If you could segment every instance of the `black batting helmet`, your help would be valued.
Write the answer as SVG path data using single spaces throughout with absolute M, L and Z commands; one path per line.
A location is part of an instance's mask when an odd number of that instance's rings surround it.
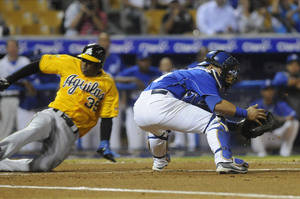
M 210 51 L 206 56 L 206 57 L 205 61 L 217 67 L 221 68 L 222 71 L 220 77 L 222 84 L 226 89 L 236 82 L 238 78 L 239 66 L 240 65 L 237 59 L 227 52 L 222 50 L 217 50 L 215 51 Z
M 87 44 L 89 45 L 85 46 L 81 54 L 77 56 L 79 57 L 84 61 L 96 63 L 99 63 L 100 67 L 102 68 L 105 58 L 106 51 L 105 50 L 103 47 L 95 43 L 91 44 Z

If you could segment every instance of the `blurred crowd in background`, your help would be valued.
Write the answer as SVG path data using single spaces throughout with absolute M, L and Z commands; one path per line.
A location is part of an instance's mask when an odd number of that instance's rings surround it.
M 111 141 L 111 148 L 122 155 L 127 154 L 135 156 L 142 156 L 146 149 L 147 136 L 134 124 L 132 106 L 142 90 L 152 81 L 161 75 L 176 69 L 196 67 L 199 62 L 203 61 L 209 49 L 202 47 L 197 54 L 189 55 L 151 55 L 146 51 L 133 55 L 122 55 L 109 53 L 111 35 L 179 35 L 202 36 L 224 34 L 268 33 L 296 33 L 300 31 L 300 6 L 298 1 L 292 0 L 146 0 L 51 0 L 0 0 L 0 35 L 4 36 L 25 35 L 35 35 L 42 36 L 63 35 L 67 37 L 76 37 L 84 35 L 97 37 L 97 42 L 107 50 L 106 61 L 104 65 L 104 70 L 113 76 L 118 86 L 120 97 L 120 115 L 113 120 L 113 127 Z M 286 54 L 279 56 L 281 62 L 277 62 L 278 58 L 271 55 L 267 58 L 273 61 L 273 69 L 266 67 L 269 71 L 263 71 L 263 59 L 252 59 L 252 63 L 248 60 L 250 55 L 236 55 L 241 61 L 241 79 L 247 79 L 252 75 L 257 79 L 262 77 L 267 78 L 266 85 L 258 90 L 232 90 L 226 97 L 245 107 L 258 100 L 261 106 L 277 114 L 285 123 L 284 128 L 272 137 L 252 141 L 253 152 L 260 156 L 265 156 L 270 152 L 267 148 L 279 148 L 279 154 L 285 156 L 292 155 L 294 142 L 299 144 L 297 137 L 299 127 L 298 118 L 300 114 L 300 57 L 296 54 Z M 38 74 L 23 80 L 17 84 L 23 90 L 10 90 L 0 93 L 0 140 L 16 130 L 24 128 L 36 112 L 44 108 L 55 96 L 55 90 L 39 90 L 34 88 L 38 85 L 58 84 L 60 78 L 56 76 Z M 18 40 L 8 39 L 6 45 L 6 53 L 0 61 L 0 76 L 5 77 L 42 55 L 37 51 L 30 57 L 19 56 L 19 49 Z M 191 134 L 187 135 L 172 131 L 170 147 L 186 153 L 202 150 L 209 151 L 208 145 L 202 135 Z M 99 128 L 97 125 L 90 133 L 77 141 L 76 150 L 90 150 L 95 151 L 99 143 Z M 39 142 L 23 147 L 24 152 L 39 148 Z M 243 140 L 236 134 L 233 142 L 244 142 L 250 146 L 249 142 Z M 245 146 L 245 153 L 252 152 Z
M 300 31 L 300 9 L 298 0 L 67 0 L 63 1 L 57 0 L 0 0 L 0 35 L 64 35 L 68 36 L 83 35 L 96 35 L 104 31 L 113 34 L 125 35 L 140 34 L 147 35 L 166 34 L 207 35 L 233 33 L 237 34 L 254 33 L 296 33 Z

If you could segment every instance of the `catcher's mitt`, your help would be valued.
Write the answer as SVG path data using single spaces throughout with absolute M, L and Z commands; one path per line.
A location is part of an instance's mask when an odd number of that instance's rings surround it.
M 267 118 L 268 119 L 261 121 L 262 125 L 260 125 L 254 121 L 252 121 L 245 119 L 239 122 L 238 125 L 238 132 L 240 132 L 245 138 L 249 139 L 257 137 L 265 133 L 266 132 L 270 132 L 278 128 L 283 125 L 284 122 L 277 119 L 274 116 L 271 112 L 266 112 Z

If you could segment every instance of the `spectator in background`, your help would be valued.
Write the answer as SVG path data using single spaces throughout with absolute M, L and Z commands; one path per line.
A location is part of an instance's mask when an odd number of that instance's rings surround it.
M 286 64 L 286 71 L 283 71 L 277 72 L 273 80 L 272 81 L 272 85 L 280 88 L 281 95 L 279 96 L 285 96 L 285 98 L 289 105 L 296 111 L 298 116 L 300 115 L 300 62 L 300 57 L 296 54 L 292 54 L 287 57 Z
M 280 127 L 269 133 L 266 133 L 261 136 L 257 137 L 258 138 L 251 139 L 251 144 L 253 151 L 257 153 L 258 156 L 263 157 L 267 155 L 267 150 L 265 149 L 271 148 L 275 148 L 280 147 L 279 155 L 284 156 L 290 156 L 292 151 L 294 141 L 298 133 L 299 123 L 296 117 L 296 113 L 286 102 L 277 100 L 275 96 L 277 91 L 271 86 L 265 86 L 261 91 L 262 99 L 257 100 L 252 104 L 258 104 L 258 108 L 261 108 L 269 111 L 273 113 L 278 119 L 282 121 L 283 125 Z
M 130 153 L 134 153 L 138 152 L 143 149 L 145 149 L 145 144 L 146 138 L 145 134 L 136 124 L 133 118 L 133 106 L 136 100 L 145 87 L 152 81 L 156 78 L 160 76 L 161 74 L 157 68 L 158 67 L 151 66 L 151 59 L 149 54 L 145 51 L 137 54 L 137 65 L 131 67 L 122 71 L 115 79 L 117 83 L 133 83 L 136 85 L 136 89 L 129 92 L 128 95 L 128 107 L 126 110 L 126 119 L 125 123 L 127 136 L 128 145 L 128 149 Z
M 8 27 L 6 23 L 0 14 L 0 37 L 7 36 L 10 34 L 9 28 Z
M 162 73 L 163 74 L 169 73 L 169 72 L 173 71 L 174 67 L 173 62 L 169 57 L 164 57 L 160 60 L 159 65 L 159 69 Z
M 274 0 L 272 1 L 272 5 L 269 9 L 269 10 L 272 14 L 275 17 L 283 24 L 284 24 L 287 30 L 287 32 L 300 32 L 300 16 L 299 14 L 300 10 L 299 5 L 297 5 L 291 0 Z
M 235 33 L 237 30 L 237 24 L 236 17 L 234 11 L 234 9 L 228 4 L 227 0 L 213 0 L 199 6 L 197 10 L 196 17 L 196 21 L 197 27 L 201 33 L 209 35 L 221 33 Z
M 0 99 L 0 140 L 6 137 L 12 133 L 16 127 L 17 110 L 19 103 L 19 91 L 15 90 L 8 90 L 1 92 Z M 19 56 L 19 45 L 17 40 L 8 40 L 6 44 L 6 49 L 7 53 L 0 61 L 0 76 L 5 77 L 13 73 L 24 66 L 30 63 L 29 59 L 23 56 Z M 30 84 L 26 81 L 22 82 L 19 84 L 25 86 L 25 88 L 29 88 L 28 90 L 29 94 L 31 90 L 28 86 Z
M 193 19 L 190 13 L 180 4 L 178 0 L 174 0 L 170 2 L 169 7 L 167 13 L 163 16 L 162 23 L 162 27 L 161 29 L 163 34 L 182 34 L 191 33 L 194 29 L 194 24 Z
M 98 0 L 75 0 L 70 4 L 66 10 L 65 14 L 65 18 L 64 25 L 66 31 L 65 34 L 66 36 L 85 35 L 96 35 L 103 31 L 106 31 L 107 27 L 107 17 L 106 13 L 101 10 L 100 5 Z
M 145 34 L 147 25 L 146 24 L 146 20 L 143 13 L 145 8 L 150 6 L 151 4 L 150 0 L 142 0 L 144 1 L 138 0 L 123 0 L 123 8 L 121 12 L 121 17 L 120 22 L 123 30 L 125 34 Z
M 237 10 L 238 22 L 238 28 L 240 33 L 264 33 L 268 32 L 285 33 L 287 32 L 286 28 L 281 22 L 271 15 L 271 14 L 268 10 L 268 5 L 267 1 L 263 0 L 257 1 L 241 0 L 241 2 Z

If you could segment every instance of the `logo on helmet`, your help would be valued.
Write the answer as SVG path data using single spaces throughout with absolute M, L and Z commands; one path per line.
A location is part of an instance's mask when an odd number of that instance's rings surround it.
M 92 62 L 97 63 L 99 63 L 99 67 L 103 68 L 103 64 L 105 59 L 105 55 L 106 53 L 104 48 L 97 44 L 87 44 L 89 45 L 85 46 L 81 54 L 77 56 L 79 57 L 84 61 Z
M 92 48 L 88 48 L 84 53 L 92 56 Z

